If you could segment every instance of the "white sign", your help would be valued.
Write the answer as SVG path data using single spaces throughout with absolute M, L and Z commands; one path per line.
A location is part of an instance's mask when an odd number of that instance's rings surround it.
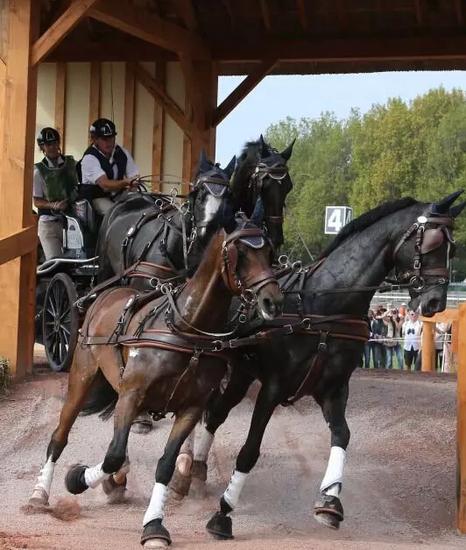
M 325 234 L 338 234 L 342 227 L 351 221 L 353 212 L 352 208 L 347 206 L 326 206 L 325 215 Z

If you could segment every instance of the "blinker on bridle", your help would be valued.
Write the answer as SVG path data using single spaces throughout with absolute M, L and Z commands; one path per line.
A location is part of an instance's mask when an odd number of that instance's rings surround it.
M 450 233 L 449 228 L 453 227 L 454 219 L 448 216 L 432 216 L 432 213 L 429 218 L 423 215 L 418 217 L 416 222 L 404 233 L 395 248 L 393 254 L 394 262 L 398 253 L 402 246 L 415 234 L 415 248 L 412 269 L 403 274 L 395 273 L 395 280 L 398 282 L 409 280 L 409 286 L 418 292 L 422 291 L 426 286 L 438 286 L 448 284 L 449 280 L 449 272 L 450 246 L 456 244 Z M 446 240 L 448 247 L 445 266 L 427 268 L 423 267 L 422 262 L 423 256 L 439 248 Z M 424 277 L 439 277 L 434 283 L 427 285 Z M 426 229 L 426 224 L 436 225 L 438 227 Z

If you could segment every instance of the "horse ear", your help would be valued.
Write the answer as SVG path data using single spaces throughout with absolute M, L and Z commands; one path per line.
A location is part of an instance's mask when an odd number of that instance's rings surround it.
M 225 167 L 224 171 L 228 177 L 230 179 L 234 171 L 236 164 L 236 156 L 233 156 L 232 158 L 226 167 Z
M 205 172 L 211 169 L 211 165 L 207 157 L 206 153 L 204 149 L 201 149 L 199 161 L 199 169 L 201 172 Z
M 449 213 L 452 218 L 456 218 L 463 210 L 466 206 L 466 201 L 463 202 L 455 206 L 450 209 Z
M 264 139 L 262 134 L 261 134 L 259 139 L 261 152 L 261 156 L 264 156 L 268 149 L 267 145 Z
M 288 161 L 291 156 L 294 144 L 295 144 L 296 138 L 294 138 L 290 145 L 282 152 L 280 154 L 281 157 L 284 158 L 285 161 Z
M 433 203 L 432 208 L 432 213 L 437 214 L 443 214 L 447 213 L 454 202 L 463 192 L 463 190 L 459 190 L 451 194 L 440 201 L 436 203 Z

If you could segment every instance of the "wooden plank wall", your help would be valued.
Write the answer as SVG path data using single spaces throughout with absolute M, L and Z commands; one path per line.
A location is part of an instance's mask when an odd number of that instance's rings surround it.
M 114 119 L 118 132 L 117 141 L 131 151 L 143 175 L 154 174 L 154 190 L 167 191 L 183 180 L 188 180 L 192 171 L 191 158 L 187 152 L 183 133 L 176 123 L 135 78 L 134 69 L 135 63 L 94 63 L 44 63 L 39 66 L 39 79 L 37 107 L 36 134 L 43 126 L 55 126 L 65 135 L 63 150 L 79 159 L 88 143 L 88 127 L 95 118 L 102 116 Z M 185 84 L 179 63 L 160 61 L 156 63 L 143 63 L 144 67 L 179 105 L 184 109 L 185 97 Z M 41 158 L 40 151 L 35 147 L 35 162 Z M 174 182 L 159 187 L 159 180 Z

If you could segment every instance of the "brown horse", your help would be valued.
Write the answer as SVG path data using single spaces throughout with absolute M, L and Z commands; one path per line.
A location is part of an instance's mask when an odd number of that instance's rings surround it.
M 130 428 L 133 420 L 143 410 L 162 416 L 170 411 L 176 414 L 176 419 L 156 471 L 156 481 L 149 506 L 144 517 L 144 528 L 141 541 L 147 548 L 170 544 L 170 535 L 162 524 L 167 487 L 174 470 L 176 458 L 183 442 L 200 418 L 210 396 L 220 383 L 226 371 L 225 357 L 218 353 L 219 342 L 231 335 L 209 332 L 226 323 L 232 296 L 240 295 L 244 303 L 253 304 L 264 319 L 271 319 L 280 313 L 283 297 L 271 270 L 272 248 L 260 229 L 244 223 L 228 235 L 223 228 L 214 235 L 193 278 L 177 292 L 165 288 L 164 296 L 151 301 L 131 315 L 131 309 L 138 291 L 131 288 L 113 288 L 102 293 L 87 312 L 69 378 L 68 395 L 47 450 L 47 460 L 37 481 L 30 504 L 43 504 L 48 502 L 55 463 L 66 445 L 68 434 L 80 410 L 91 412 L 108 411 L 115 406 L 114 434 L 103 463 L 91 468 L 79 464 L 71 468 L 65 478 L 68 491 L 76 494 L 105 482 L 107 486 L 125 485 L 126 481 L 124 469 Z

